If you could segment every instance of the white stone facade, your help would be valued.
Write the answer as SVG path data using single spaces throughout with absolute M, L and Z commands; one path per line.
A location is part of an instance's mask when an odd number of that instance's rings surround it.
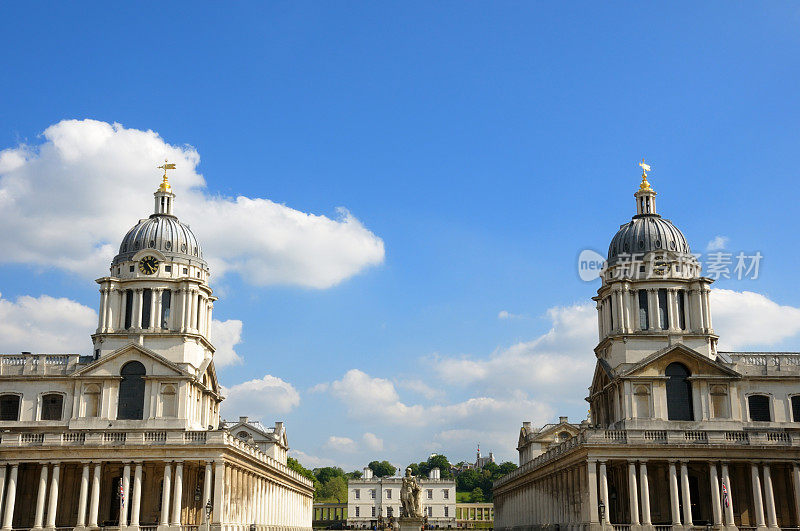
M 98 280 L 101 291 L 98 329 L 92 336 L 94 356 L 28 353 L 0 355 L 0 522 L 2 529 L 94 529 L 116 527 L 147 531 L 203 527 L 212 530 L 243 530 L 255 525 L 257 529 L 306 530 L 311 528 L 313 486 L 310 481 L 286 467 L 287 438 L 280 423 L 262 447 L 232 435 L 220 426 L 219 407 L 222 398 L 214 367 L 214 348 L 208 339 L 214 297 L 208 283 L 209 273 L 194 235 L 172 215 L 174 196 L 165 181 L 156 193 L 156 212 L 128 232 L 107 276 Z
M 597 294 L 599 342 L 595 350 L 597 362 L 589 393 L 590 419 L 578 425 L 567 425 L 563 436 L 549 441 L 546 436 L 561 431 L 559 426 L 536 431 L 524 422 L 519 437 L 520 468 L 494 482 L 495 529 L 540 529 L 560 527 L 583 529 L 679 530 L 702 526 L 717 529 L 780 529 L 800 526 L 800 353 L 748 353 L 718 352 L 708 295 L 711 280 L 701 276 L 681 232 L 655 213 L 655 193 L 644 178 L 637 197 L 637 215 L 617 233 L 609 249 L 609 265 Z M 643 248 L 641 261 L 633 266 L 621 258 L 621 251 Z
M 374 477 L 370 468 L 365 468 L 362 478 L 348 480 L 347 525 L 356 528 L 371 528 L 379 523 L 390 524 L 401 515 L 400 491 L 402 484 L 402 476 Z M 456 493 L 454 480 L 440 479 L 439 470 L 434 468 L 428 478 L 417 478 L 422 490 L 423 515 L 426 517 L 428 525 L 445 528 L 456 527 Z

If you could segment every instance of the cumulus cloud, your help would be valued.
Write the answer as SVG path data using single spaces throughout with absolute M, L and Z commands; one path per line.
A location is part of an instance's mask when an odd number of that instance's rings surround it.
M 98 317 L 94 310 L 75 301 L 65 298 L 56 298 L 46 295 L 37 297 L 21 296 L 12 301 L 5 299 L 0 295 L 0 351 L 9 353 L 27 351 L 45 353 L 70 353 L 89 354 L 92 349 L 90 334 L 96 329 Z
M 434 387 L 423 381 L 418 379 L 409 379 L 407 380 L 402 380 L 397 383 L 398 387 L 407 389 L 427 399 L 431 399 L 443 397 L 445 393 L 440 387 Z
M 325 448 L 335 451 L 351 453 L 357 451 L 358 447 L 355 441 L 347 437 L 330 436 L 324 445 Z
M 368 432 L 363 434 L 363 441 L 365 446 L 370 450 L 376 451 L 380 451 L 384 449 L 384 444 L 383 440 L 372 433 Z
M 318 468 L 316 467 L 333 466 L 336 462 L 328 457 L 322 457 L 312 454 L 307 453 L 297 449 L 291 448 L 288 453 L 292 457 L 296 459 L 305 467 L 309 469 Z
M 729 237 L 720 235 L 716 235 L 713 239 L 709 241 L 706 247 L 707 252 L 713 251 L 717 251 L 725 249 L 729 241 Z
M 1 261 L 53 267 L 93 277 L 106 270 L 124 234 L 138 220 L 152 211 L 152 194 L 159 181 L 157 163 L 167 158 L 178 166 L 170 180 L 177 195 L 175 212 L 198 236 L 215 275 L 238 272 L 244 281 L 260 286 L 283 284 L 325 289 L 384 261 L 384 243 L 344 208 L 338 208 L 334 217 L 301 212 L 263 198 L 223 197 L 209 193 L 203 176 L 196 170 L 201 157 L 193 147 L 167 144 L 155 131 L 144 131 L 93 120 L 64 120 L 45 129 L 42 142 L 35 145 L 22 144 L 0 152 L 0 223 L 5 229 L 0 233 Z
M 241 342 L 241 338 L 243 325 L 242 321 L 233 319 L 224 321 L 219 321 L 212 318 L 212 325 L 210 331 L 210 340 L 216 349 L 214 356 L 214 363 L 219 367 L 230 365 L 240 364 L 244 360 L 235 352 L 234 347 Z
M 251 380 L 234 385 L 229 388 L 223 388 L 223 394 L 227 397 L 222 403 L 222 410 L 223 416 L 228 415 L 232 418 L 238 416 L 248 416 L 255 419 L 272 419 L 277 415 L 286 414 L 299 405 L 300 395 L 292 384 L 272 375 L 266 375 L 262 378 Z
M 711 296 L 712 326 L 720 337 L 720 350 L 732 350 L 773 345 L 800 333 L 800 308 L 776 303 L 762 294 L 748 291 L 736 291 L 724 289 L 712 289 Z

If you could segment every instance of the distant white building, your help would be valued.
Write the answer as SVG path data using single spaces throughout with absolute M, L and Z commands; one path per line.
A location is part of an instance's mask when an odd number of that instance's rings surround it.
M 389 523 L 401 515 L 400 491 L 403 478 L 399 475 L 388 477 L 374 477 L 371 469 L 365 467 L 362 478 L 348 480 L 348 490 L 347 525 L 356 528 L 370 528 L 376 525 Z M 451 479 L 442 479 L 438 467 L 430 471 L 428 478 L 418 478 L 422 491 L 423 513 L 429 526 L 445 528 L 456 527 L 456 494 L 455 481 Z
M 274 459 L 284 463 L 287 461 L 288 441 L 285 428 L 283 422 L 276 422 L 274 427 L 269 428 L 265 426 L 259 421 L 255 421 L 249 420 L 247 416 L 241 416 L 238 421 L 223 421 L 224 428 L 228 430 L 238 438 L 250 444 L 257 446 L 260 450 Z

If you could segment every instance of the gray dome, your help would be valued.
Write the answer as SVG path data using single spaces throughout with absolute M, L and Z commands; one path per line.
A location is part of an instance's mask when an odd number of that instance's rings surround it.
M 199 242 L 189 227 L 177 220 L 176 216 L 161 214 L 153 214 L 149 218 L 140 220 L 138 224 L 128 231 L 121 243 L 119 253 L 114 259 L 113 264 L 128 260 L 141 249 L 149 248 L 157 250 L 170 257 L 196 262 L 206 265 Z
M 629 223 L 622 225 L 611 241 L 608 252 L 608 260 L 611 264 L 618 255 L 644 254 L 653 251 L 666 251 L 679 254 L 691 254 L 691 250 L 683 233 L 669 221 L 656 214 L 636 215 Z

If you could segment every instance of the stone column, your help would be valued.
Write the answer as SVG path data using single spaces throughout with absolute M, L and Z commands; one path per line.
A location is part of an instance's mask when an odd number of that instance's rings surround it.
M 174 486 L 173 501 L 171 525 L 178 527 L 181 525 L 181 515 L 182 493 L 183 463 L 179 460 L 176 465 L 175 474 Z
M 754 507 L 755 517 L 758 528 L 765 528 L 764 508 L 763 504 L 759 470 L 758 469 L 758 465 L 754 463 L 755 464 L 751 464 L 751 473 Z
M 189 292 L 188 288 L 183 288 L 180 290 L 181 294 L 181 315 L 180 330 L 184 332 L 188 331 L 188 327 L 189 317 L 188 313 L 189 307 Z
M 154 303 L 154 313 L 152 321 L 154 330 L 158 330 L 162 329 L 162 322 L 161 318 L 162 310 L 162 300 L 163 288 L 155 288 L 152 292 L 152 296 Z
M 134 298 L 133 301 L 133 306 L 132 327 L 135 329 L 141 329 L 142 323 L 143 292 L 142 288 L 135 288 L 132 293 Z
M 38 492 L 35 511 L 34 524 L 33 529 L 41 529 L 43 526 L 43 521 L 48 474 L 48 467 L 47 463 L 43 463 L 41 466 L 40 476 L 38 486 Z
M 96 463 L 94 467 L 94 471 L 92 479 L 92 484 L 90 500 L 89 515 L 89 520 L 88 527 L 93 528 L 98 528 L 99 499 L 100 495 L 100 483 L 102 467 L 101 468 L 101 463 Z
M 610 511 L 608 490 L 606 461 L 600 461 L 599 464 L 600 486 L 600 494 L 602 503 L 605 507 L 605 511 L 603 515 L 603 521 L 601 522 L 604 526 L 609 524 L 609 519 Z
M 638 526 L 640 523 L 639 517 L 638 496 L 636 468 L 635 461 L 631 460 L 628 463 L 628 473 L 629 495 L 629 499 L 631 519 L 631 524 Z
M 58 502 L 59 487 L 60 469 L 59 463 L 54 463 L 52 471 L 49 495 L 46 526 L 49 529 L 55 529 L 56 525 L 56 514 Z
M 124 465 L 122 479 L 122 493 L 123 491 L 122 502 L 120 506 L 119 527 L 127 527 L 128 523 L 128 517 L 130 502 L 130 463 L 125 463 Z
M 89 480 L 89 464 L 84 462 L 81 479 L 78 503 L 77 528 L 80 529 L 85 528 Z
M 212 484 L 212 462 L 208 461 L 205 465 L 204 485 L 202 503 L 203 507 L 203 511 L 205 511 L 205 507 L 207 503 L 211 500 Z
M 150 311 L 150 320 L 149 324 L 148 329 L 152 330 L 156 329 L 156 321 L 157 321 L 155 313 L 156 313 L 156 295 L 157 291 L 155 289 L 151 289 Z
M 794 492 L 794 500 L 795 514 L 796 520 L 800 522 L 800 467 L 796 461 L 793 465 L 793 469 L 792 473 Z M 0 498 L 2 498 L 2 493 L 0 490 Z
M 118 308 L 119 310 L 117 318 L 117 323 L 116 330 L 123 330 L 125 323 L 125 317 L 126 301 L 127 295 L 125 290 L 118 289 L 119 296 L 118 297 Z
M 105 331 L 106 323 L 106 310 L 108 303 L 108 288 L 102 288 L 99 290 L 101 295 L 100 307 L 98 313 L 98 331 L 100 332 Z
M 678 485 L 676 469 L 676 464 L 674 461 L 670 461 L 669 466 L 669 476 L 670 498 L 672 525 L 675 526 L 680 526 L 681 522 L 678 493 Z
M 18 463 L 11 464 L 11 469 L 9 474 L 3 518 L 3 523 L 2 527 L 4 530 L 8 530 L 12 529 L 14 511 L 15 507 L 16 489 L 18 470 Z
M 2 522 L 2 504 L 5 494 L 6 472 L 7 466 L 5 463 L 1 463 L 0 466 L 0 525 Z
M 189 318 L 189 323 L 187 327 L 190 331 L 196 330 L 196 316 L 197 306 L 196 302 L 197 296 L 197 292 L 194 290 L 190 290 L 188 294 L 189 306 L 188 316 Z
M 133 486 L 133 490 L 130 507 L 131 507 L 130 520 L 130 527 L 134 529 L 134 530 L 139 528 L 142 480 L 142 469 L 143 465 L 142 462 L 136 462 L 135 466 Z
M 212 523 L 217 524 L 222 524 L 223 520 L 224 483 L 225 473 L 225 467 L 222 461 L 214 462 L 214 494 L 212 517 Z
M 707 326 L 709 330 L 713 329 L 712 316 L 710 310 L 710 289 L 704 289 L 705 301 L 705 308 L 707 316 Z
M 114 310 L 118 305 L 117 298 L 118 300 L 118 290 L 114 289 L 108 289 L 108 300 L 106 308 L 105 330 L 109 331 L 113 331 L 114 327 L 115 319 Z
M 726 463 L 722 463 L 721 468 L 723 488 L 723 493 L 727 491 L 727 504 L 723 503 L 723 506 L 725 518 L 725 524 L 729 527 L 735 526 L 734 518 L 733 503 L 728 464 Z
M 159 527 L 165 527 L 169 525 L 170 489 L 171 491 L 171 464 L 166 461 L 163 476 L 162 501 Z
M 771 472 L 768 464 L 763 464 L 763 483 L 767 517 L 767 525 L 771 528 L 776 529 L 778 528 L 775 503 L 773 488 L 771 477 Z
M 711 499 L 713 522 L 714 528 L 720 528 L 722 525 L 722 515 L 721 504 L 717 466 L 715 462 L 709 462 L 709 476 L 711 491 Z
M 642 524 L 647 526 L 651 525 L 651 518 L 649 496 L 649 481 L 646 461 L 640 461 L 640 490 L 641 502 Z
M 689 486 L 687 462 L 681 462 L 681 488 L 682 492 L 684 525 L 691 527 L 693 524 L 691 510 L 691 499 Z

